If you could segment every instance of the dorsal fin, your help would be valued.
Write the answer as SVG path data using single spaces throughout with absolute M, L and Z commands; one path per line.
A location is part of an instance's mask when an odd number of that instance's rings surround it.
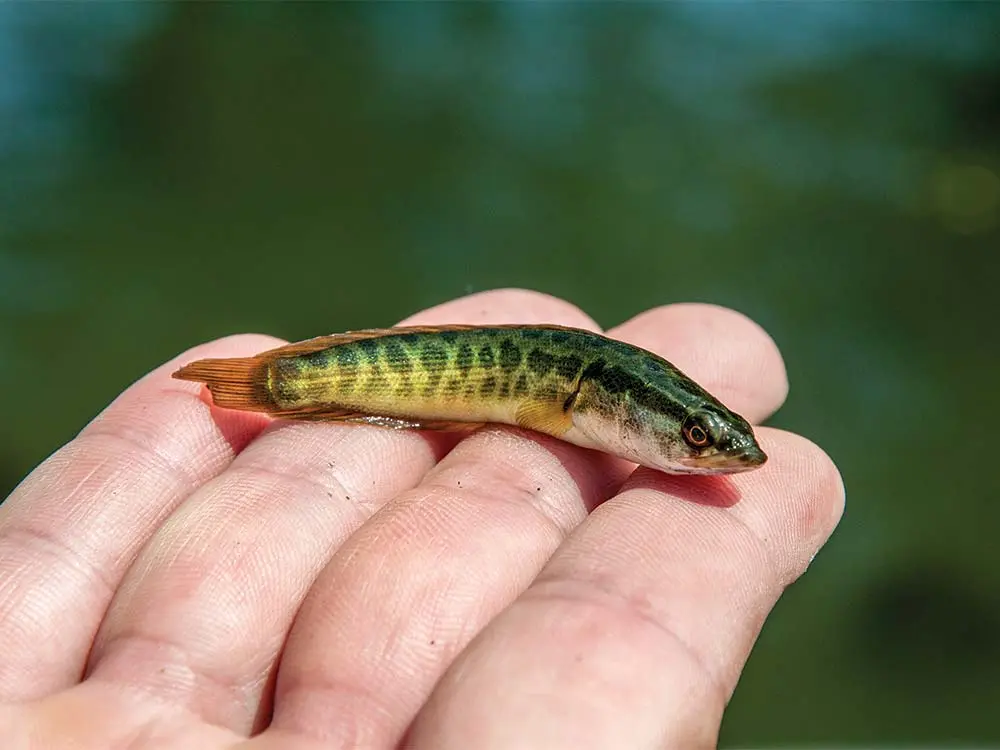
M 552 324 L 501 324 L 493 325 L 447 324 L 432 326 L 402 326 L 398 327 L 366 329 L 316 337 L 302 341 L 287 344 L 261 353 L 256 356 L 275 357 L 289 357 L 313 353 L 332 347 L 369 339 L 408 334 L 432 334 L 452 331 L 458 332 L 482 329 L 522 329 L 526 328 L 550 330 L 594 335 L 593 331 Z

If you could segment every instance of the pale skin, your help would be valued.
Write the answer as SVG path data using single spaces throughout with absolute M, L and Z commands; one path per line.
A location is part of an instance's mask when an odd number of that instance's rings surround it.
M 239 335 L 196 347 L 135 383 L 68 444 L 39 466 L 0 507 L 0 734 L 9 748 L 317 749 L 322 748 L 714 748 L 723 712 L 763 622 L 784 588 L 799 577 L 840 520 L 845 495 L 837 469 L 821 450 L 803 437 L 764 427 L 756 431 L 770 461 L 758 470 L 730 477 L 670 477 L 545 437 L 509 428 L 489 427 L 464 437 L 331 424 L 284 423 L 211 408 L 199 385 L 170 379 L 178 365 L 198 357 L 248 356 L 282 343 L 261 335 Z M 757 423 L 775 411 L 787 395 L 786 373 L 776 346 L 758 326 L 736 312 L 705 305 L 675 305 L 650 310 L 607 332 L 669 358 L 740 414 Z M 527 291 L 501 290 L 466 297 L 419 313 L 405 323 L 556 323 L 598 330 L 589 316 L 565 301 Z

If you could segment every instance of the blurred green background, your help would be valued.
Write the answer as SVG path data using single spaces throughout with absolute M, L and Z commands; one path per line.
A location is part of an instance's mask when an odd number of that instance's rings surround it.
M 0 498 L 137 376 L 195 343 L 234 332 L 257 331 L 294 339 L 351 328 L 387 325 L 420 308 L 475 290 L 514 285 L 564 295 L 608 327 L 651 305 L 696 299 L 731 306 L 763 323 L 784 350 L 793 390 L 773 424 L 803 433 L 825 447 L 843 469 L 849 506 L 839 532 L 770 618 L 725 718 L 723 747 L 817 743 L 1000 742 L 1000 553 L 1000 486 L 994 469 L 1000 376 L 1000 3 L 639 4 L 12 4 L 0 5 L 0 382 L 5 403 L 0 428 Z

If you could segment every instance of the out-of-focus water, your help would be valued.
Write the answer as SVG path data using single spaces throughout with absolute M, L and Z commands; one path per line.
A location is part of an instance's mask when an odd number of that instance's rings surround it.
M 840 529 L 804 580 L 790 590 L 767 625 L 726 717 L 724 745 L 860 741 L 1000 741 L 1000 635 L 1000 489 L 992 455 L 1000 406 L 1000 242 L 1000 5 L 827 3 L 821 4 L 173 5 L 2 5 L 0 11 L 0 387 L 7 396 L 0 428 L 0 496 L 136 377 L 196 342 L 233 332 L 263 331 L 291 339 L 393 322 L 417 309 L 474 290 L 516 284 L 571 298 L 608 327 L 649 306 L 675 301 L 710 301 L 740 309 L 766 326 L 784 350 L 793 389 L 773 424 L 803 433 L 825 447 L 843 469 L 849 508 Z

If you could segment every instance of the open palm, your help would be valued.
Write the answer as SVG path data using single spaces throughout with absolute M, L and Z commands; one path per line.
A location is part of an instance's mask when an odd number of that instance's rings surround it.
M 840 518 L 844 495 L 838 472 L 822 451 L 803 438 L 772 429 L 757 430 L 770 462 L 757 471 L 731 477 L 670 477 L 538 435 L 505 427 L 486 427 L 466 437 L 336 424 L 270 422 L 261 416 L 215 410 L 195 384 L 171 380 L 175 359 L 131 386 L 77 437 L 37 468 L 0 507 L 0 732 L 5 748 L 397 748 L 689 748 L 714 746 L 723 711 L 765 617 L 787 585 L 800 575 Z M 759 422 L 781 405 L 787 390 L 783 361 L 760 328 L 736 313 L 706 305 L 677 305 L 648 311 L 608 333 L 666 356 L 735 410 Z M 470 296 L 420 313 L 406 323 L 553 323 L 597 329 L 579 308 L 541 294 L 507 290 Z M 273 338 L 244 334 L 197 347 L 182 357 L 244 356 L 278 345 Z

